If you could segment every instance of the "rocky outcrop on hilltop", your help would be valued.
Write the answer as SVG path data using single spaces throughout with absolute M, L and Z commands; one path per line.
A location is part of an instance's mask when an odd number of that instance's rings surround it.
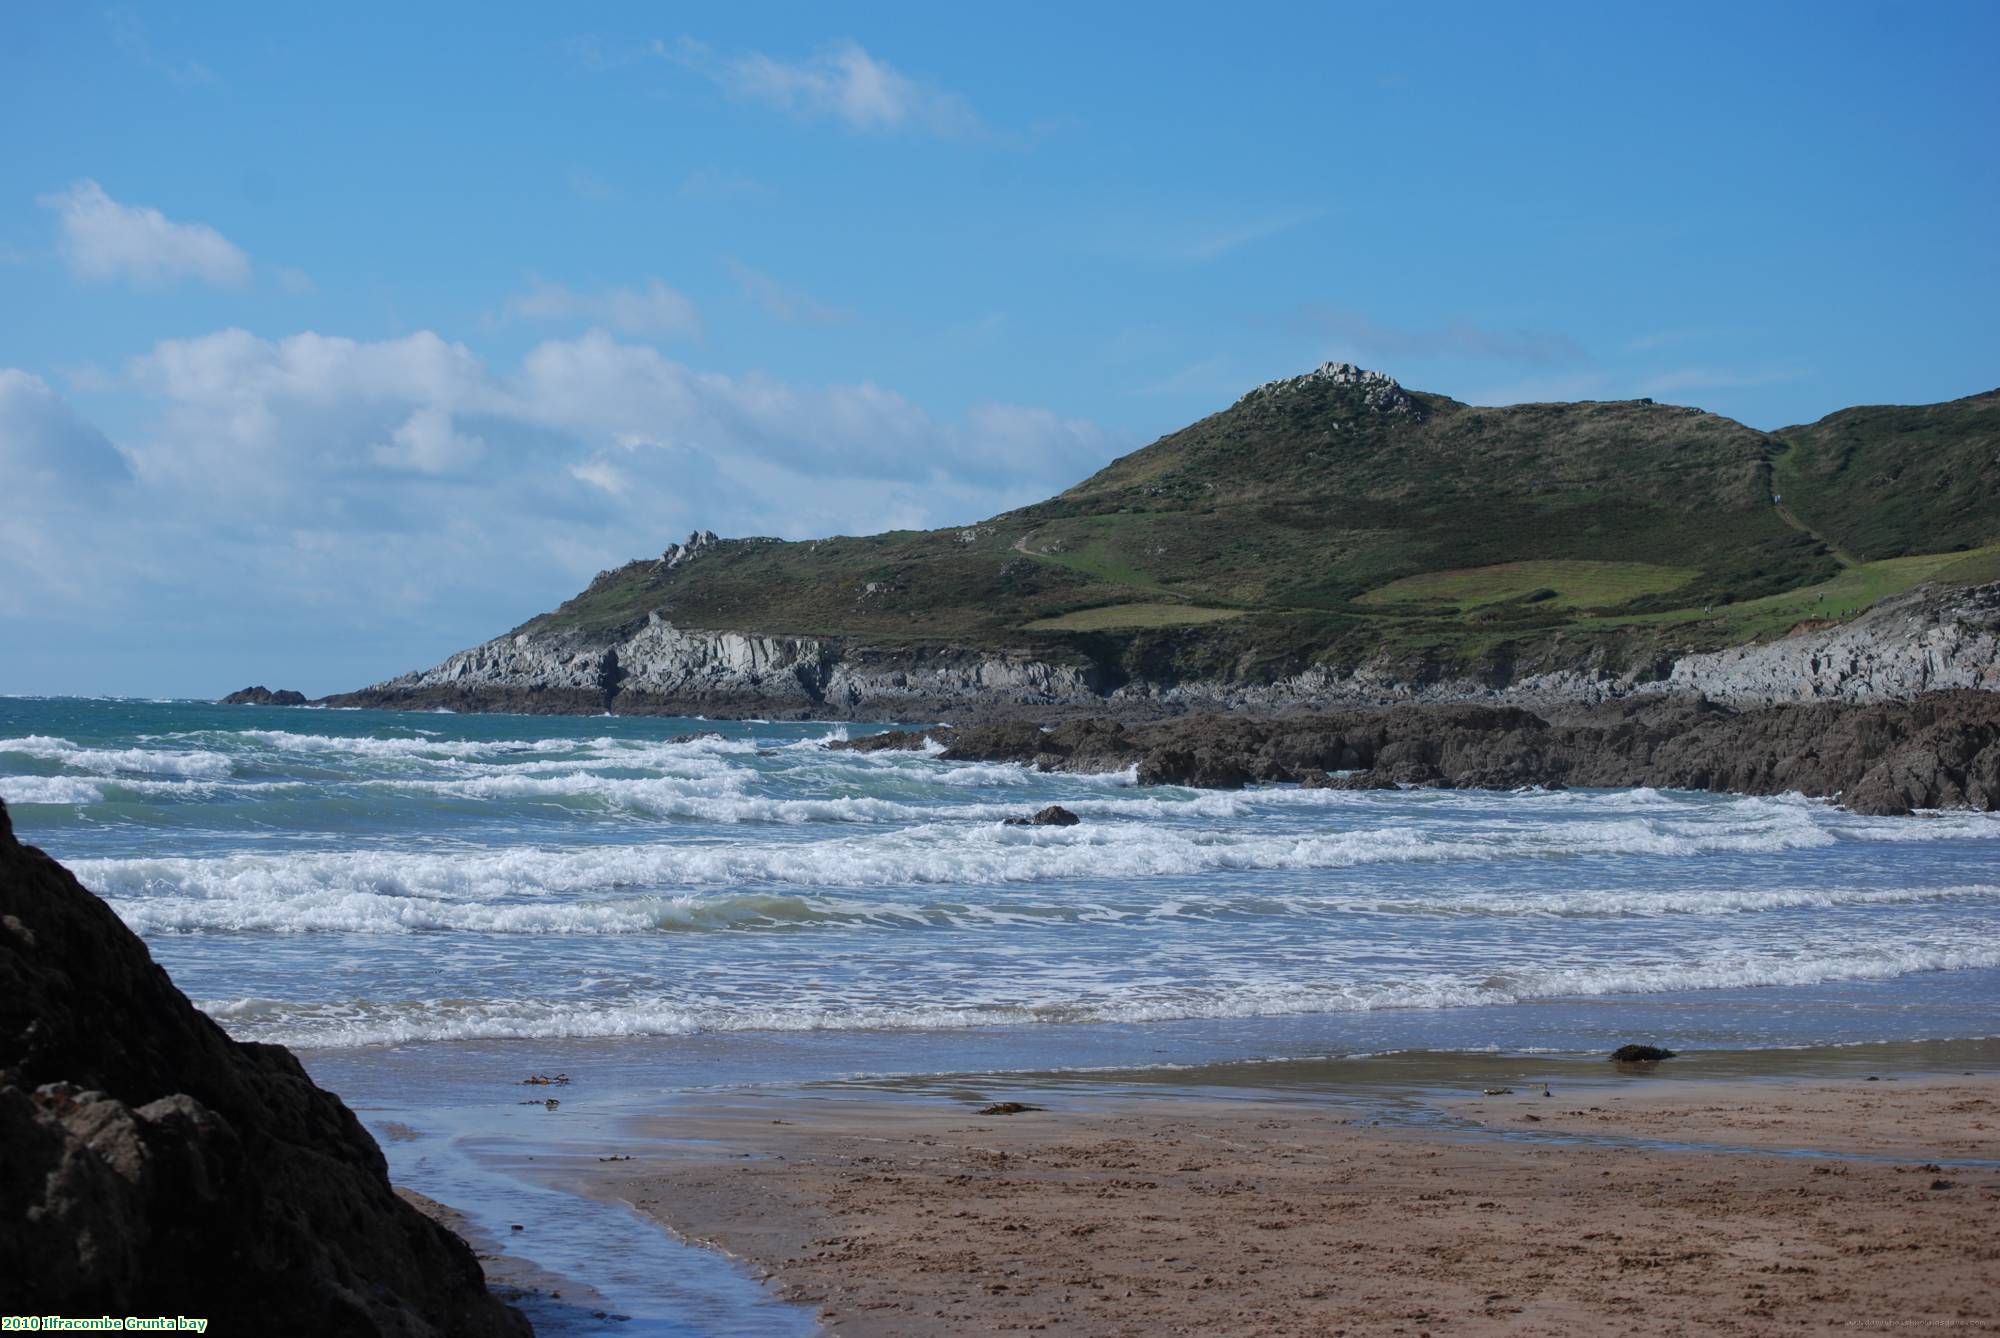
M 0 1313 L 206 1316 L 213 1332 L 404 1338 L 475 1338 L 529 1334 L 527 1321 L 492 1297 L 470 1248 L 396 1197 L 380 1151 L 350 1110 L 314 1082 L 284 1047 L 238 1043 L 188 1001 L 114 913 L 47 854 L 19 844 L 0 804 Z
M 697 558 L 720 541 L 714 531 L 710 530 L 692 531 L 684 543 L 669 544 L 664 551 L 660 560 L 661 566 L 669 570 L 677 568 Z
M 835 748 L 942 747 L 940 761 L 1012 762 L 1052 771 L 1103 772 L 1134 769 L 1139 783 L 1234 789 L 1260 780 L 1363 790 L 1408 785 L 1485 789 L 1648 786 L 1749 794 L 1799 793 L 1834 798 L 1857 812 L 1885 815 L 1940 808 L 2000 809 L 2000 694 L 1959 691 L 1926 694 L 1911 702 L 1781 706 L 1740 712 L 1704 699 L 1650 696 L 1601 706 L 1556 723 L 1519 708 L 1482 706 L 1410 707 L 1273 718 L 1210 714 L 1131 725 L 1113 720 L 1073 720 L 1046 729 L 1031 723 L 1010 723 L 877 736 L 830 745 Z
M 1362 368 L 1352 363 L 1327 361 L 1312 371 L 1294 377 L 1278 379 L 1253 388 L 1238 400 L 1239 405 L 1276 397 L 1307 387 L 1321 384 L 1354 387 L 1367 408 L 1379 413 L 1421 417 L 1422 407 L 1394 378 L 1383 372 Z
M 304 694 L 294 690 L 272 690 L 262 685 L 254 685 L 231 693 L 220 699 L 218 704 L 233 705 L 300 706 L 309 704 L 309 700 Z

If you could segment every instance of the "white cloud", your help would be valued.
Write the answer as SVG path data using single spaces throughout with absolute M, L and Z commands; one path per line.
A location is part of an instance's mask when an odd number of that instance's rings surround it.
M 571 476 L 612 496 L 619 496 L 629 491 L 632 485 L 631 479 L 610 460 L 601 454 L 589 459 L 572 464 L 569 470 Z
M 1114 444 L 1093 424 L 1022 406 L 981 404 L 956 423 L 940 421 L 902 395 L 871 383 L 804 387 L 754 372 L 736 377 L 697 370 L 647 346 L 597 330 L 535 345 L 512 372 L 497 374 L 468 349 L 428 331 L 373 343 L 306 332 L 272 342 L 238 329 L 163 343 L 130 365 L 126 380 L 153 405 L 152 429 L 129 445 L 141 479 L 160 489 L 222 489 L 282 522 L 428 524 L 423 488 L 432 484 L 485 489 L 502 507 L 599 509 L 613 497 L 634 505 L 626 520 L 653 533 L 647 498 L 672 513 L 675 489 L 692 477 L 710 494 L 741 486 L 755 502 L 736 501 L 737 525 L 757 520 L 796 534 L 841 490 L 876 491 L 933 514 L 936 524 L 961 521 L 1046 495 L 1100 465 Z M 856 521 L 829 516 L 843 530 Z
M 703 327 L 694 301 L 654 277 L 641 289 L 614 287 L 591 293 L 579 292 L 561 284 L 535 280 L 528 291 L 509 300 L 509 315 L 532 320 L 591 323 L 628 335 L 663 335 L 689 338 L 700 337 Z
M 1061 479 L 1065 487 L 1091 474 L 1114 453 L 1111 438 L 1090 420 L 1063 417 L 1045 409 L 1000 403 L 983 403 L 968 410 L 966 430 L 972 450 L 982 458 L 1018 471 L 1024 478 Z
M 130 478 L 130 466 L 104 435 L 78 418 L 67 403 L 40 377 L 18 369 L 0 367 L 0 478 L 17 497 L 27 490 L 77 485 L 91 487 Z
M 902 73 L 849 38 L 826 44 L 803 60 L 786 61 L 758 52 L 723 57 L 699 41 L 684 37 L 675 42 L 655 42 L 655 53 L 705 76 L 733 94 L 810 119 L 831 119 L 859 132 L 914 132 L 949 138 L 975 134 L 981 129 L 979 119 L 962 97 Z
M 97 429 L 82 420 L 41 377 L 18 369 L 0 368 L 0 495 L 8 499 L 6 519 L 0 529 L 0 614 L 17 621 L 48 607 L 77 607 L 97 594 L 94 586 L 104 567 L 121 565 L 117 555 L 87 539 L 80 553 L 75 538 L 108 510 L 129 503 L 131 472 L 128 462 Z M 9 630 L 10 649 L 24 654 L 31 640 L 24 626 L 16 622 Z
M 64 192 L 38 197 L 38 203 L 58 214 L 63 254 L 75 274 L 92 279 L 126 279 L 142 286 L 162 286 L 190 278 L 222 286 L 242 286 L 249 281 L 252 266 L 244 252 L 206 224 L 172 222 L 157 209 L 122 204 L 111 198 L 95 180 L 77 180 Z
M 31 498 L 0 526 L 0 612 L 36 644 L 91 645 L 109 656 L 100 689 L 223 691 L 240 683 L 202 681 L 224 657 L 244 660 L 242 680 L 292 674 L 285 684 L 320 693 L 388 676 L 505 629 L 571 595 L 599 569 L 654 552 L 692 528 L 793 538 L 964 523 L 1044 497 L 1090 472 L 1123 447 L 1092 424 L 1030 407 L 988 403 L 946 420 L 881 385 L 807 385 L 701 370 L 601 329 L 534 345 L 517 364 L 500 368 L 430 330 L 373 342 L 309 332 L 269 340 L 238 329 L 161 343 L 125 366 L 113 389 L 136 423 L 114 447 L 34 374 L 0 370 L 0 494 Z M 20 661 L 0 664 L 0 690 L 40 690 Z M 117 646 L 161 647 L 143 665 L 115 672 Z
M 736 281 L 742 294 L 778 320 L 790 324 L 824 325 L 838 323 L 846 318 L 846 313 L 821 303 L 802 290 L 785 285 L 771 276 L 727 257 L 724 263 Z
M 442 409 L 427 407 L 414 410 L 394 431 L 388 444 L 375 447 L 371 453 L 375 460 L 392 468 L 433 475 L 460 473 L 476 463 L 484 453 L 485 445 L 482 439 L 455 430 L 451 414 Z

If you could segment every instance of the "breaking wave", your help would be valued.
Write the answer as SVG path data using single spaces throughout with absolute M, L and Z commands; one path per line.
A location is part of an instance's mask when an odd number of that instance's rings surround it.
M 1084 996 L 1030 1003 L 1001 1001 L 928 1004 L 692 1002 L 657 996 L 602 1003 L 562 999 L 373 1001 L 351 1000 L 301 1004 L 262 998 L 211 1001 L 203 1006 L 240 1035 L 295 1045 L 357 1046 L 443 1040 L 637 1037 L 749 1031 L 941 1030 L 1002 1025 L 1166 1022 L 1402 1009 L 1474 1008 L 1562 997 L 1620 995 L 1883 980 L 1913 973 L 2000 967 L 2000 945 L 1866 949 L 1807 957 L 1761 956 L 1624 968 L 1582 968 L 1476 979 L 1439 973 L 1407 980 L 1359 982 L 1331 987 L 1280 984 L 1140 997 Z
M 287 903 L 302 896 L 359 893 L 437 900 L 471 900 L 702 886 L 888 887 L 1146 879 L 1226 872 L 1328 870 L 1394 863 L 1465 863 L 1635 854 L 1689 856 L 1720 852 L 1771 852 L 1829 846 L 1838 838 L 1802 814 L 1797 821 L 1702 828 L 1632 819 L 1451 834 L 1450 828 L 1395 824 L 1350 831 L 1260 834 L 1131 823 L 1099 823 L 1070 828 L 1010 828 L 991 823 L 927 822 L 882 833 L 815 841 L 653 843 L 549 849 L 522 847 L 443 853 L 376 850 L 75 861 L 80 878 L 114 897 L 188 896 Z M 880 801 L 743 801 L 826 807 L 832 813 Z
M 231 758 L 220 753 L 203 750 L 159 750 L 132 748 L 107 749 L 83 747 L 64 739 L 38 735 L 0 740 L 0 754 L 16 754 L 59 763 L 64 766 L 98 775 L 160 775 L 218 779 L 229 776 L 235 768 Z

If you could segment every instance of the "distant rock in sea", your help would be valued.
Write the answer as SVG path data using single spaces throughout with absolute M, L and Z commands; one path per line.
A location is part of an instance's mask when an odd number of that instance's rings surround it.
M 1014 816 L 1003 819 L 1003 826 L 1077 826 L 1081 820 L 1077 815 L 1068 809 L 1059 805 L 1049 805 L 1039 811 L 1031 817 Z
M 236 705 L 302 706 L 309 704 L 309 699 L 303 694 L 294 690 L 272 690 L 262 685 L 254 685 L 231 693 L 220 699 L 219 704 Z
M 45 852 L 19 844 L 0 803 L 0 1261 L 0 1314 L 205 1315 L 216 1332 L 458 1338 L 530 1334 L 527 1320 L 492 1296 L 470 1248 L 395 1195 L 380 1149 L 341 1100 L 317 1087 L 291 1052 L 281 1046 L 238 1043 L 188 1001 L 114 912 Z

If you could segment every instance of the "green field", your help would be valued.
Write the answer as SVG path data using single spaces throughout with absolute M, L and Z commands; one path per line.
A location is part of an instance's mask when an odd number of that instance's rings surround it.
M 1516 562 L 1427 573 L 1399 579 L 1361 595 L 1355 602 L 1364 605 L 1426 604 L 1454 608 L 1471 608 L 1541 595 L 1535 602 L 1562 609 L 1613 609 L 1641 596 L 1670 592 L 1699 576 L 1697 569 L 1632 562 L 1558 560 Z
M 1026 631 L 1087 631 L 1200 625 L 1244 616 L 1243 610 L 1160 603 L 1130 603 L 1081 610 L 1025 624 Z
M 1680 609 L 1660 613 L 1586 620 L 1598 626 L 1705 622 L 1723 631 L 1727 641 L 1761 641 L 1780 636 L 1801 622 L 1821 620 L 1843 621 L 1863 612 L 1882 599 L 1908 591 L 1928 581 L 1942 577 L 1956 585 L 2000 578 L 2000 543 L 1969 551 L 1915 555 L 1854 564 L 1829 580 L 1804 588 L 1733 605 Z

